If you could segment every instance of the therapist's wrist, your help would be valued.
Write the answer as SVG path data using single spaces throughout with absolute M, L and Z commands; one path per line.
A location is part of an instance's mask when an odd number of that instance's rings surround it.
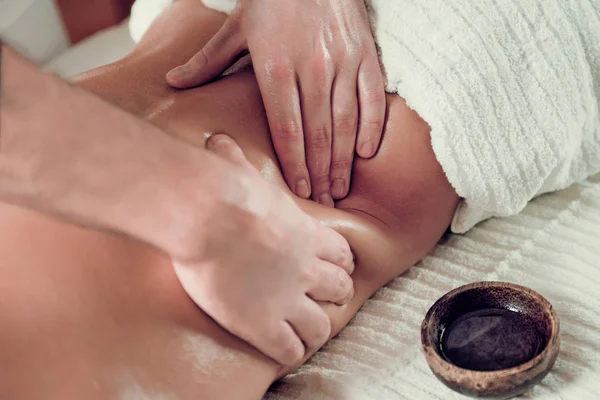
M 43 73 L 9 48 L 5 64 L 4 90 L 10 95 L 10 103 L 2 107 L 2 127 L 0 163 L 0 200 L 46 212 L 85 226 L 122 232 L 152 244 L 169 253 L 191 248 L 183 239 L 193 240 L 192 233 L 201 233 L 203 213 L 213 211 L 220 185 L 226 182 L 221 175 L 227 174 L 228 163 L 203 149 L 194 147 L 170 136 L 157 127 L 122 110 L 81 89 L 74 87 L 56 77 Z
M 261 212 L 260 185 L 264 183 L 245 170 L 204 149 L 192 146 L 167 134 L 157 127 L 122 110 L 81 89 L 73 87 L 56 77 L 44 74 L 10 50 L 11 54 L 8 65 L 11 73 L 4 88 L 14 92 L 10 109 L 2 109 L 3 127 L 1 160 L 5 161 L 4 171 L 0 170 L 0 200 L 56 215 L 69 221 L 99 229 L 119 231 L 156 246 L 173 257 L 184 259 L 197 256 L 209 236 L 222 233 L 243 222 L 245 216 Z
M 161 210 L 156 215 L 155 223 L 167 228 L 156 231 L 157 237 L 150 240 L 154 244 L 165 251 L 175 260 L 181 262 L 190 262 L 198 260 L 205 254 L 206 246 L 222 241 L 233 233 L 245 229 L 264 214 L 261 209 L 265 207 L 259 200 L 261 190 L 257 186 L 256 177 L 246 171 L 202 149 L 189 148 L 196 153 L 194 158 L 174 163 L 164 175 L 162 187 L 169 187 L 169 191 L 164 193 L 163 200 L 157 199 L 153 207 L 154 211 Z M 144 228 L 145 232 L 152 232 L 150 228 Z
M 201 251 L 200 247 L 209 230 L 214 228 L 209 225 L 208 216 L 218 214 L 222 208 L 218 198 L 219 188 L 222 184 L 219 179 L 224 175 L 223 169 L 226 167 L 206 151 L 181 142 L 172 138 L 161 150 L 160 163 L 163 167 L 159 173 L 144 177 L 146 182 L 127 194 L 126 206 L 115 215 L 111 215 L 107 218 L 114 221 L 120 220 L 123 229 L 133 236 L 152 244 L 174 258 L 183 259 Z

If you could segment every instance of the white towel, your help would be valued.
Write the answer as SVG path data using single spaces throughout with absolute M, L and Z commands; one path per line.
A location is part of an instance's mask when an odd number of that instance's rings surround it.
M 431 127 L 432 145 L 437 158 L 454 188 L 463 199 L 451 224 L 454 232 L 463 232 L 489 216 L 517 215 L 534 196 L 564 188 L 600 170 L 600 118 L 598 107 L 600 96 L 600 2 L 596 0 L 485 0 L 470 1 L 450 0 L 370 0 L 370 16 L 386 74 L 388 91 L 399 93 Z
M 452 221 L 453 232 L 463 232 L 490 216 L 517 215 L 534 196 L 564 188 L 600 171 L 600 116 L 598 102 L 600 98 L 600 2 L 596 0 L 482 0 L 466 2 L 458 0 L 368 0 L 369 14 L 385 73 L 388 91 L 400 94 L 430 126 L 433 149 L 451 184 L 463 199 Z M 172 0 L 137 0 L 131 20 L 133 37 L 138 39 L 152 21 Z M 231 12 L 236 0 L 204 0 L 206 5 L 224 12 Z

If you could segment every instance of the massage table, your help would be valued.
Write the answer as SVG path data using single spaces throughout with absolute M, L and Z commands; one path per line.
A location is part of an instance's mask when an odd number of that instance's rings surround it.
M 288 400 L 295 399 L 322 400 L 465 399 L 441 384 L 430 372 L 420 349 L 420 324 L 428 308 L 444 293 L 463 284 L 484 280 L 507 281 L 530 287 L 543 295 L 553 304 L 560 319 L 561 351 L 553 369 L 543 381 L 521 398 L 547 400 L 587 400 L 600 399 L 600 174 L 564 190 L 534 199 L 518 216 L 485 221 L 463 235 L 447 235 L 425 259 L 377 292 L 343 331 L 294 374 L 289 375 L 273 386 L 264 400 Z M 125 55 L 133 46 L 126 22 L 105 30 L 68 49 L 47 63 L 44 68 L 65 77 L 117 60 Z

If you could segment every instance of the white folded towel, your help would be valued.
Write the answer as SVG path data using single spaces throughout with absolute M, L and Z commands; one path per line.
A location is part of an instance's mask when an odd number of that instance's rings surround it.
M 483 0 L 471 1 L 449 0 L 370 0 L 370 16 L 386 74 L 388 91 L 399 93 L 430 126 L 433 149 L 450 182 L 463 199 L 451 224 L 453 232 L 464 232 L 488 216 L 507 216 L 519 213 L 534 196 L 566 187 L 600 170 L 600 118 L 598 102 L 600 98 L 600 0 Z
M 430 125 L 433 150 L 451 184 L 463 199 L 456 212 L 452 225 L 453 232 L 464 232 L 482 220 L 492 216 L 508 216 L 520 212 L 531 199 L 538 195 L 564 188 L 600 171 L 600 0 L 482 0 L 465 2 L 458 0 L 367 0 L 372 27 L 379 49 L 389 92 L 398 93 Z M 132 13 L 131 28 L 133 38 L 138 40 L 152 21 L 172 0 L 138 0 Z M 236 0 L 203 0 L 206 5 L 223 12 L 231 12 Z

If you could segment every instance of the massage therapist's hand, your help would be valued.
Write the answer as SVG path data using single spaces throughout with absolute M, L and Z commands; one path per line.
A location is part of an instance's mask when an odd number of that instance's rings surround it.
M 180 259 L 173 260 L 176 272 L 183 287 L 196 304 L 226 329 L 255 347 L 284 366 L 291 366 L 300 362 L 307 351 L 314 351 L 323 345 L 331 334 L 330 319 L 315 301 L 328 301 L 344 304 L 353 296 L 353 284 L 349 275 L 354 267 L 352 254 L 346 241 L 341 235 L 310 217 L 299 209 L 289 195 L 265 181 L 248 161 L 232 139 L 224 135 L 215 135 L 208 141 L 207 148 L 240 166 L 248 181 L 247 185 L 251 191 L 249 195 L 236 194 L 237 187 L 231 187 L 230 205 L 215 210 L 204 225 L 211 228 L 199 241 L 203 246 Z
M 363 0 L 240 0 L 236 9 L 213 39 L 186 64 L 171 71 L 167 76 L 168 82 L 175 87 L 184 88 L 202 84 L 216 77 L 233 64 L 247 49 L 250 53 L 269 121 L 274 146 L 288 184 L 295 194 L 303 198 L 310 197 L 323 204 L 333 206 L 332 198 L 341 199 L 348 194 L 352 163 L 356 149 L 358 155 L 365 158 L 373 156 L 378 149 L 385 117 L 385 97 L 383 81 L 375 45 Z
M 352 257 L 348 244 L 343 237 L 304 214 L 284 191 L 269 185 L 247 161 L 231 139 L 219 135 L 208 142 L 221 157 L 170 136 L 158 128 L 52 75 L 45 74 L 8 47 L 2 46 L 2 88 L 0 150 L 0 201 L 40 211 L 86 227 L 119 232 L 151 244 L 170 256 L 183 286 L 198 305 L 224 327 L 286 366 L 296 363 L 304 356 L 304 342 L 310 352 L 323 344 L 330 334 L 330 320 L 316 302 L 321 300 L 343 303 L 352 296 Z

